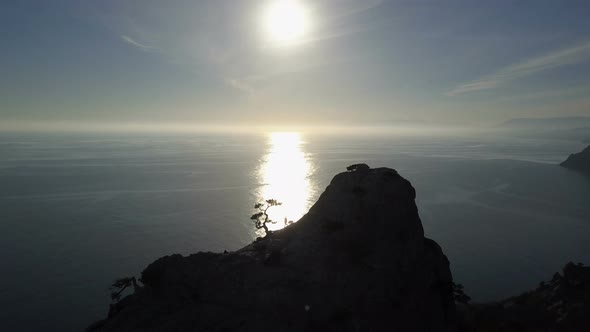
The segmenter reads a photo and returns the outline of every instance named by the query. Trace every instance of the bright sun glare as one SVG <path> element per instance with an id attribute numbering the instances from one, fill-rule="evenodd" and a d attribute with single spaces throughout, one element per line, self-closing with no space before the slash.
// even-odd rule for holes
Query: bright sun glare
<path id="1" fill-rule="evenodd" d="M 304 143 L 299 133 L 293 132 L 274 132 L 269 135 L 268 150 L 262 161 L 258 174 L 260 183 L 263 184 L 258 195 L 258 200 L 276 199 L 284 204 L 281 206 L 273 207 L 269 212 L 270 219 L 279 222 L 268 226 L 272 231 L 284 227 L 284 217 L 295 222 L 304 215 L 309 207 L 309 201 L 314 191 L 309 179 L 314 170 L 313 163 L 303 149 Z"/>
<path id="2" fill-rule="evenodd" d="M 308 18 L 308 14 L 305 7 L 297 0 L 275 0 L 268 8 L 265 13 L 264 21 L 265 29 L 273 42 L 285 44 L 297 42 L 301 40 L 307 31 L 309 25 Z"/>

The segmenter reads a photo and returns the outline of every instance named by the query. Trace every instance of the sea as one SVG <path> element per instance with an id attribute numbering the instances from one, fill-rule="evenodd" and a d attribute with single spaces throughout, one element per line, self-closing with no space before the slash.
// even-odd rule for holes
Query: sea
<path id="1" fill-rule="evenodd" d="M 115 278 L 139 275 L 145 267 L 159 257 L 175 253 L 186 255 L 200 251 L 219 252 L 237 250 L 260 235 L 249 218 L 254 213 L 253 204 L 268 199 L 276 199 L 284 204 L 271 210 L 274 228 L 281 228 L 287 220 L 297 221 L 314 203 L 333 177 L 351 164 L 366 163 L 372 167 L 392 167 L 412 183 L 417 192 L 417 203 L 426 236 L 438 242 L 449 259 L 455 282 L 462 283 L 474 302 L 493 301 L 536 287 L 541 280 L 547 280 L 568 261 L 590 264 L 590 177 L 558 166 L 569 154 L 584 149 L 584 144 L 576 141 L 523 137 L 492 132 L 436 135 L 392 132 L 369 134 L 282 132 L 235 133 L 226 132 L 206 133 L 0 133 L 0 331 L 80 331 L 94 321 L 106 317 L 110 300 L 109 286 Z"/>

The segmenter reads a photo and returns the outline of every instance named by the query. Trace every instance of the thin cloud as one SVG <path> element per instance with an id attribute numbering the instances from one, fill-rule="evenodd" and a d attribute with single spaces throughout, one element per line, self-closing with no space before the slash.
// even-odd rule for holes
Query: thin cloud
<path id="1" fill-rule="evenodd" d="M 341 8 L 345 8 L 349 7 L 348 9 L 335 16 L 338 17 L 342 17 L 349 16 L 361 13 L 370 10 L 379 6 L 383 4 L 383 0 L 366 0 L 362 2 L 353 1 L 348 4 L 340 2 L 339 5 Z"/>
<path id="2" fill-rule="evenodd" d="M 231 87 L 248 94 L 254 94 L 255 92 L 254 88 L 249 84 L 243 80 L 235 78 L 227 78 L 229 79 L 225 79 L 226 84 Z"/>
<path id="3" fill-rule="evenodd" d="M 509 66 L 502 69 L 493 74 L 485 76 L 477 80 L 467 83 L 458 86 L 445 94 L 448 96 L 454 96 L 466 93 L 485 90 L 493 89 L 501 85 L 517 79 L 536 74 L 540 72 L 568 65 L 579 63 L 590 58 L 590 41 L 577 46 L 560 50 L 541 56 L 532 58 L 520 63 Z"/>
<path id="4" fill-rule="evenodd" d="M 312 69 L 336 64 L 337 63 L 344 63 L 353 61 L 357 57 L 351 56 L 343 57 L 336 60 L 332 59 L 329 61 L 310 63 L 293 67 L 289 69 L 266 72 L 262 74 L 253 74 L 248 76 L 224 78 L 224 81 L 227 86 L 252 95 L 256 94 L 258 91 L 257 85 L 259 85 L 276 77 L 300 72 Z"/>
<path id="5" fill-rule="evenodd" d="M 137 41 L 136 41 L 130 37 L 125 35 L 120 35 L 121 39 L 127 43 L 139 48 L 144 51 L 153 51 L 156 49 L 155 48 L 141 43 Z"/>

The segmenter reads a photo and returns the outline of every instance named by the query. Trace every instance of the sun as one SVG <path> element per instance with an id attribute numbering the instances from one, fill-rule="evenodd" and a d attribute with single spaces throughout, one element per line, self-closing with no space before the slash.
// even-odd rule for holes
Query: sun
<path id="1" fill-rule="evenodd" d="M 275 43 L 288 44 L 294 43 L 302 40 L 306 33 L 309 26 L 307 9 L 299 0 L 275 0 L 267 9 L 264 16 L 264 27 L 270 39 Z"/>

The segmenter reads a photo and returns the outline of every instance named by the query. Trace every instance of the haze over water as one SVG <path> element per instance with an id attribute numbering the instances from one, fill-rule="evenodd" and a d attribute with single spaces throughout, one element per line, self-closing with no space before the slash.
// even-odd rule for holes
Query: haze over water
<path id="1" fill-rule="evenodd" d="M 255 202 L 272 197 L 284 203 L 270 214 L 278 223 L 273 227 L 282 228 L 284 218 L 296 221 L 313 204 L 332 178 L 350 164 L 364 162 L 373 167 L 393 167 L 412 182 L 417 191 L 417 202 L 427 237 L 435 239 L 449 257 L 454 277 L 476 301 L 493 300 L 534 287 L 539 281 L 548 278 L 569 260 L 589 263 L 590 209 L 586 201 L 590 194 L 590 178 L 557 166 L 570 152 L 581 150 L 582 144 L 571 141 L 507 138 L 490 135 L 433 137 L 401 135 L 366 136 L 318 135 L 291 132 L 252 135 L 212 134 L 108 134 L 3 134 L 0 147 L 0 241 L 3 249 L 0 254 L 4 272 L 0 278 L 0 321 L 2 330 L 79 330 L 92 321 L 105 316 L 109 301 L 108 283 L 117 277 L 136 275 L 157 257 L 174 253 L 188 254 L 203 251 L 235 250 L 251 242 L 258 235 L 249 219 Z"/>
<path id="2" fill-rule="evenodd" d="M 268 210 L 277 230 L 305 214 L 335 175 L 355 163 L 394 168 L 414 185 L 426 236 L 435 240 L 449 257 L 454 278 L 475 301 L 495 300 L 530 289 L 572 260 L 590 264 L 590 178 L 557 166 L 570 154 L 582 150 L 590 141 L 590 10 L 587 1 L 537 1 L 263 0 L 159 1 L 155 0 L 45 1 L 0 1 L 0 263 L 0 331 L 78 331 L 107 314 L 110 284 L 116 277 L 135 276 L 158 257 L 175 253 L 236 250 L 263 234 L 250 221 L 254 204 L 272 198 L 283 203 Z"/>

